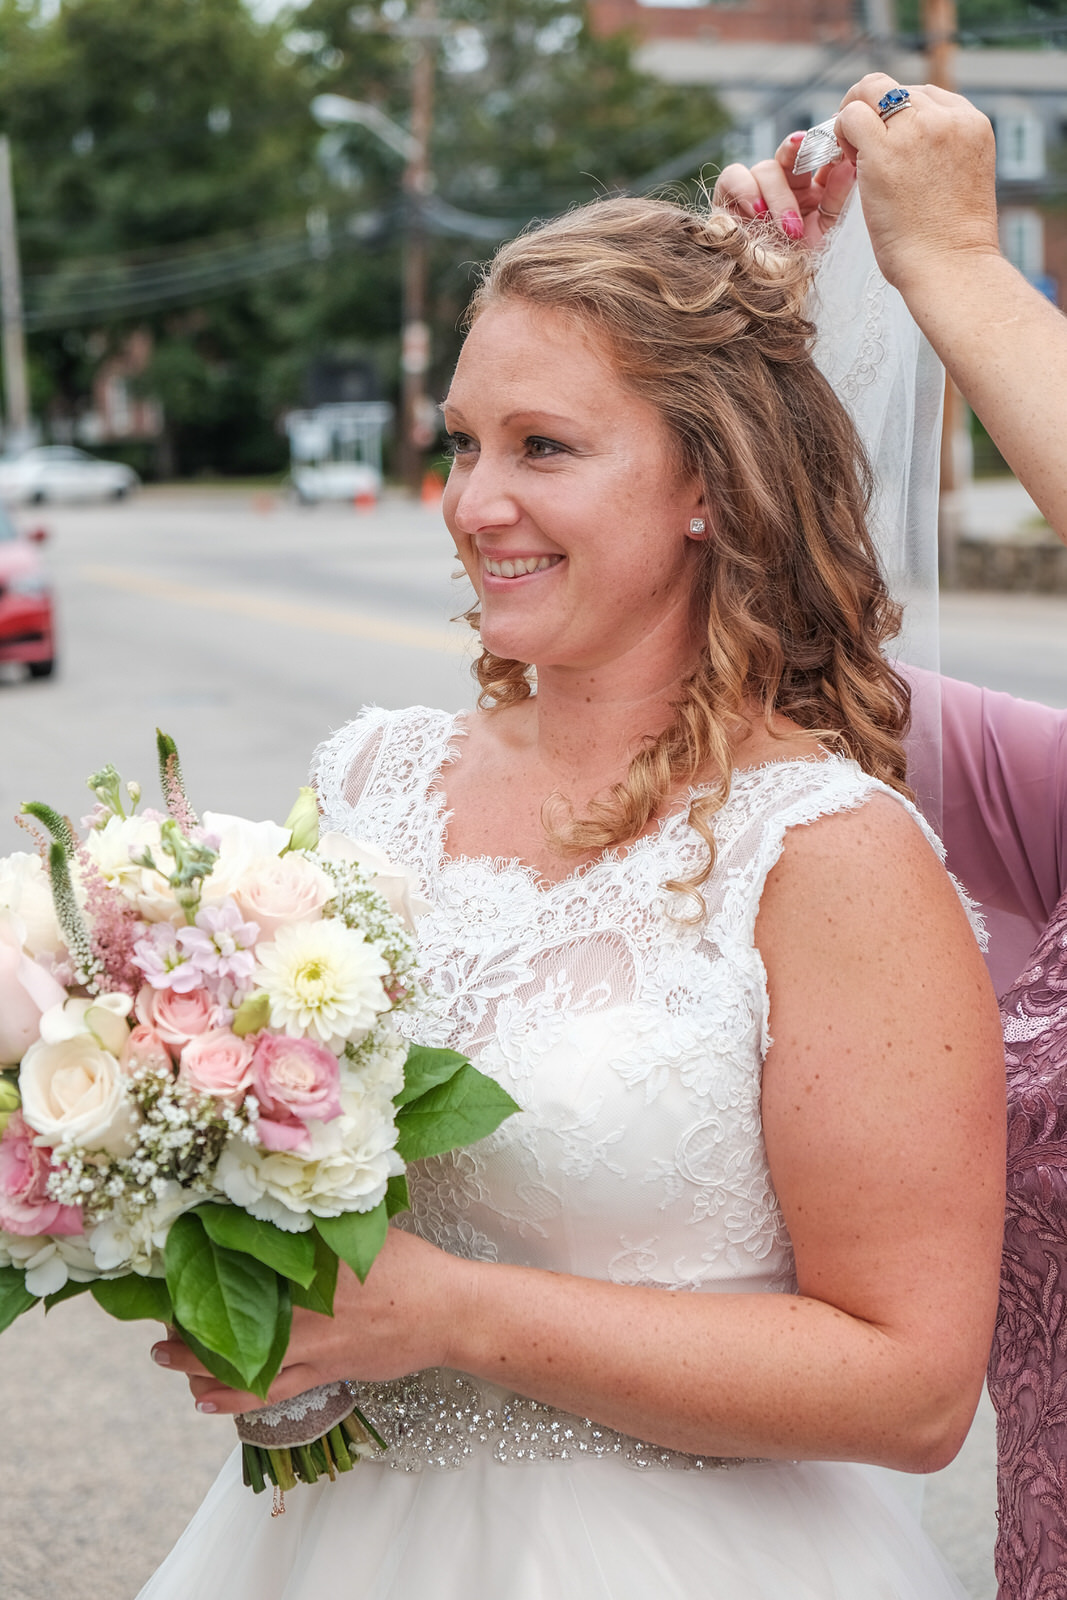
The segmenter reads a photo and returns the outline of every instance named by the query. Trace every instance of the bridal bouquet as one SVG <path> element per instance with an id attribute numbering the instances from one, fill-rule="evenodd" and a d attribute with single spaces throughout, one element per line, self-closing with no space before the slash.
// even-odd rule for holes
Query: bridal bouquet
<path id="1" fill-rule="evenodd" d="M 204 1365 L 223 1382 L 265 1398 L 285 1356 L 294 1304 L 331 1316 L 339 1259 L 365 1280 L 394 1213 L 407 1207 L 405 1163 L 476 1141 L 517 1108 L 507 1093 L 454 1052 L 409 1046 L 397 1024 L 422 1006 L 412 936 L 417 899 L 407 876 L 372 848 L 319 829 L 314 794 L 304 789 L 284 826 L 208 812 L 198 819 L 186 798 L 174 743 L 161 733 L 158 746 L 166 812 L 139 809 L 140 791 L 108 766 L 88 780 L 98 802 L 80 838 L 68 821 L 44 804 L 23 807 L 49 835 L 44 853 L 0 857 L 0 1331 L 42 1300 L 46 1308 L 84 1291 L 119 1319 L 152 1318 L 172 1325 Z M 341 1383 L 239 1419 L 247 1482 L 258 1492 L 269 1478 L 277 1492 L 344 1469 L 382 1442 Z"/>

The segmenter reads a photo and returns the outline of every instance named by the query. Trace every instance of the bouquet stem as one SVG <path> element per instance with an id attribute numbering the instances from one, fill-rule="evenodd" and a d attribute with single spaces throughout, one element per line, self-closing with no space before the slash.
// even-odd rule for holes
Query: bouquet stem
<path id="1" fill-rule="evenodd" d="M 312 1484 L 324 1475 L 334 1482 L 338 1473 L 350 1471 L 364 1455 L 386 1451 L 387 1446 L 381 1436 L 357 1406 L 331 1426 L 327 1432 L 305 1443 L 269 1446 L 242 1439 L 243 1480 L 257 1495 L 270 1483 L 274 1489 L 273 1517 L 285 1513 L 284 1495 L 300 1482 Z"/>

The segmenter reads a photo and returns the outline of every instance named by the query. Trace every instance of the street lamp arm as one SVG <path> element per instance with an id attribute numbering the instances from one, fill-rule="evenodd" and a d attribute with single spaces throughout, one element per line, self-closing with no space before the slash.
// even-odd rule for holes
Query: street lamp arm
<path id="1" fill-rule="evenodd" d="M 412 163 L 421 159 L 423 154 L 420 142 L 410 133 L 394 121 L 373 104 L 354 100 L 339 95 L 326 93 L 316 96 L 311 103 L 311 113 L 320 126 L 331 128 L 344 125 L 361 125 L 375 135 L 406 162 Z"/>

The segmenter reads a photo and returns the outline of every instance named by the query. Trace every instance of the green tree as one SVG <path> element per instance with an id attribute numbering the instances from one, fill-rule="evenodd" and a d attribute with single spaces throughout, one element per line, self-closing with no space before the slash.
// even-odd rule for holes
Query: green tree
<path id="1" fill-rule="evenodd" d="M 325 90 L 375 102 L 401 123 L 409 114 L 411 60 L 405 0 L 314 0 L 265 24 L 239 0 L 66 0 L 57 10 L 39 0 L 0 0 L 0 126 L 12 139 L 27 297 L 49 320 L 30 336 L 36 409 L 68 412 L 82 402 L 102 349 L 119 346 L 133 326 L 149 328 L 155 353 L 142 384 L 164 402 L 172 461 L 182 472 L 271 470 L 285 461 L 276 415 L 302 400 L 302 375 L 318 353 L 370 358 L 393 389 L 398 365 L 399 265 L 405 219 L 398 158 L 369 134 L 321 134 L 308 111 L 313 96 Z M 699 152 L 677 174 L 684 177 L 715 151 L 724 121 L 706 90 L 671 88 L 633 69 L 627 40 L 594 38 L 578 0 L 443 0 L 432 160 L 440 198 L 468 212 L 523 222 L 611 189 L 636 185 L 687 149 Z M 430 266 L 438 385 L 452 359 L 473 262 L 492 248 L 482 237 L 436 236 Z M 87 285 L 114 285 L 114 310 L 80 312 Z M 196 292 L 202 267 L 213 277 L 210 294 Z M 129 302 L 132 282 L 144 289 L 140 304 Z"/>

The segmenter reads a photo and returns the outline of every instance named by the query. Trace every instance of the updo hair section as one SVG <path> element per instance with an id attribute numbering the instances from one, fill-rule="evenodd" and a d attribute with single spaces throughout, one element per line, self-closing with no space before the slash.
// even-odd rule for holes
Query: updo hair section
<path id="1" fill-rule="evenodd" d="M 754 708 L 772 733 L 775 715 L 786 717 L 897 790 L 908 794 L 902 741 L 909 722 L 909 688 L 885 661 L 884 646 L 900 629 L 900 611 L 887 592 L 866 525 L 870 472 L 852 422 L 811 358 L 815 331 L 806 311 L 812 276 L 811 258 L 768 221 L 749 223 L 715 207 L 695 209 L 662 200 L 615 198 L 581 207 L 506 242 L 485 269 L 468 311 L 468 326 L 496 303 L 514 301 L 572 318 L 585 332 L 603 339 L 621 383 L 658 411 L 675 445 L 677 471 L 701 485 L 708 525 L 694 587 L 694 614 L 704 643 L 695 670 L 680 690 L 671 724 L 643 740 L 624 780 L 593 800 L 582 818 L 555 813 L 545 823 L 559 844 L 582 854 L 630 842 L 646 830 L 668 802 L 693 784 L 705 791 L 690 806 L 690 821 L 709 846 L 703 871 L 674 887 L 697 895 L 714 862 L 713 815 L 725 802 Z M 483 653 L 475 665 L 483 706 L 506 706 L 534 692 L 532 666 Z"/>

